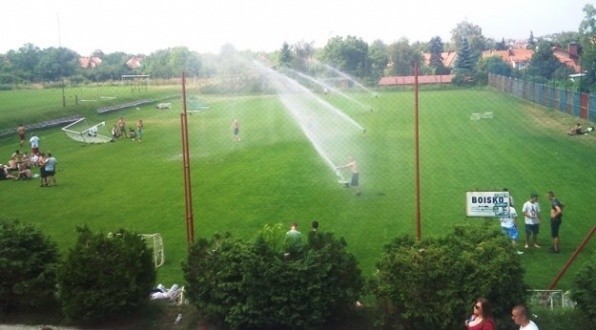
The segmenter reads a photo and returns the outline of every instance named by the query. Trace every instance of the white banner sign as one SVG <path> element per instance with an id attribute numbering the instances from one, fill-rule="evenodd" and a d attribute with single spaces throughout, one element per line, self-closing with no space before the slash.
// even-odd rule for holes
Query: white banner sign
<path id="1" fill-rule="evenodd" d="M 469 217 L 501 217 L 509 215 L 509 192 L 503 191 L 497 192 L 466 192 L 466 215 Z"/>

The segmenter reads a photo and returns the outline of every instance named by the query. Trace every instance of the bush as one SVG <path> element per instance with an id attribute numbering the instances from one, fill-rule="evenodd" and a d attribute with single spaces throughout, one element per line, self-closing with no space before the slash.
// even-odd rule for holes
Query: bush
<path id="1" fill-rule="evenodd" d="M 135 312 L 148 301 L 149 292 L 155 283 L 156 275 L 153 263 L 152 253 L 141 236 L 121 229 L 115 235 L 94 234 L 86 227 L 78 227 L 78 239 L 75 247 L 70 250 L 59 275 L 60 295 L 63 313 L 69 321 L 85 324 L 93 324 L 112 316 Z"/>
<path id="2" fill-rule="evenodd" d="M 0 310 L 7 311 L 21 307 L 38 307 L 53 301 L 55 292 L 56 280 L 56 270 L 59 259 L 59 254 L 55 243 L 31 225 L 21 224 L 17 221 L 1 221 L 0 227 Z"/>
<path id="3" fill-rule="evenodd" d="M 363 280 L 354 257 L 346 252 L 346 242 L 342 239 L 335 239 L 331 233 L 317 233 L 309 236 L 308 242 L 304 245 L 291 249 L 288 256 L 270 244 L 271 238 L 261 234 L 253 244 L 236 239 L 229 235 L 215 235 L 211 240 L 201 239 L 191 249 L 187 263 L 183 265 L 189 299 L 208 320 L 225 323 L 232 328 L 257 329 L 283 328 L 290 329 L 309 329 L 335 322 L 344 317 L 351 311 L 363 287 Z"/>
<path id="4" fill-rule="evenodd" d="M 577 302 L 577 307 L 596 325 L 596 282 L 594 279 L 594 274 L 596 274 L 596 261 L 593 259 L 582 268 L 578 271 L 574 279 L 571 290 L 572 294 L 572 299 Z"/>
<path id="5" fill-rule="evenodd" d="M 404 236 L 396 239 L 385 247 L 385 251 L 377 265 L 379 271 L 371 281 L 371 286 L 385 314 L 383 325 L 394 327 L 398 322 L 408 329 L 448 329 L 461 327 L 465 319 L 472 311 L 471 306 L 476 298 L 485 297 L 492 303 L 495 318 L 509 319 L 510 308 L 516 304 L 524 301 L 526 288 L 523 282 L 523 272 L 518 255 L 506 238 L 499 232 L 486 226 L 457 226 L 452 233 L 442 238 L 432 238 L 419 242 L 410 236 Z"/>

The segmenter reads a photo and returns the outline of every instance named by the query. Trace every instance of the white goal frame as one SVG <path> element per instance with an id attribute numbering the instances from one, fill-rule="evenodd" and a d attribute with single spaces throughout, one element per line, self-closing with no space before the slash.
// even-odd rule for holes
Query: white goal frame
<path id="1" fill-rule="evenodd" d="M 106 123 L 105 121 L 92 125 L 81 131 L 76 130 L 72 128 L 74 126 L 80 123 L 87 118 L 83 117 L 72 123 L 66 126 L 61 129 L 68 137 L 74 140 L 79 142 L 90 143 L 104 143 L 112 141 L 112 138 L 101 134 L 97 133 L 97 128 L 101 127 L 105 127 Z M 93 134 L 93 129 L 95 131 Z"/>
<path id="2" fill-rule="evenodd" d="M 165 262 L 165 258 L 163 240 L 161 234 L 157 233 L 151 234 L 141 234 L 142 237 L 153 251 L 153 256 L 155 268 L 162 266 Z"/>

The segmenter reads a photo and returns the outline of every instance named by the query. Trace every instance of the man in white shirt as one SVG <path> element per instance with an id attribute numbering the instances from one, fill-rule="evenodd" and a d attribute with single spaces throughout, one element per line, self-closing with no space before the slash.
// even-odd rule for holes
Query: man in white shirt
<path id="1" fill-rule="evenodd" d="M 38 155 L 39 153 L 39 143 L 40 139 L 38 136 L 34 135 L 29 140 L 31 147 L 31 153 L 35 155 Z"/>
<path id="2" fill-rule="evenodd" d="M 529 312 L 527 307 L 522 304 L 513 307 L 512 314 L 512 319 L 516 325 L 520 326 L 519 330 L 539 330 L 538 326 L 531 320 L 528 317 Z"/>
<path id="3" fill-rule="evenodd" d="M 539 231 L 539 226 L 541 217 L 540 214 L 541 209 L 539 204 L 537 201 L 539 196 L 535 193 L 532 193 L 529 201 L 525 202 L 523 206 L 522 211 L 525 217 L 525 229 L 526 233 L 525 248 L 529 248 L 530 237 L 534 238 L 533 239 L 533 246 L 537 248 L 541 248 L 538 244 L 537 238 Z"/>

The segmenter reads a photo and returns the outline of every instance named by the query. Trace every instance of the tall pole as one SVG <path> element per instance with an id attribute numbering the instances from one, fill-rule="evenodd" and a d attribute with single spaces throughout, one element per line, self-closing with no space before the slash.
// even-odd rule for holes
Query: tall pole
<path id="1" fill-rule="evenodd" d="M 414 110 L 415 124 L 415 205 L 416 209 L 415 213 L 416 221 L 416 236 L 418 241 L 422 240 L 421 239 L 421 218 L 420 195 L 420 160 L 419 121 L 419 100 L 418 67 L 418 62 L 416 62 L 414 66 L 415 88 L 415 106 Z"/>
<path id="2" fill-rule="evenodd" d="M 59 45 L 58 52 L 60 67 L 60 77 L 61 81 L 62 97 L 62 101 L 63 107 L 66 107 L 65 88 L 64 80 L 63 75 L 63 57 L 61 43 L 61 36 L 60 21 L 59 14 L 57 11 L 58 38 L 58 43 Z"/>
<path id="3" fill-rule="evenodd" d="M 187 243 L 189 247 L 194 243 L 194 218 L 192 202 L 192 189 L 191 182 L 190 159 L 189 147 L 187 113 L 186 94 L 185 81 L 186 81 L 184 72 L 182 72 L 182 89 L 183 111 L 180 115 L 181 121 L 182 147 L 183 163 L 184 185 L 185 209 L 185 218 L 187 238 Z"/>
<path id="4" fill-rule="evenodd" d="M 596 226 L 593 226 L 588 232 L 580 244 L 569 259 L 567 261 L 559 271 L 547 288 L 547 290 L 553 290 L 556 286 L 559 280 L 560 280 L 567 270 L 575 260 L 580 253 L 581 253 L 596 231 Z"/>

